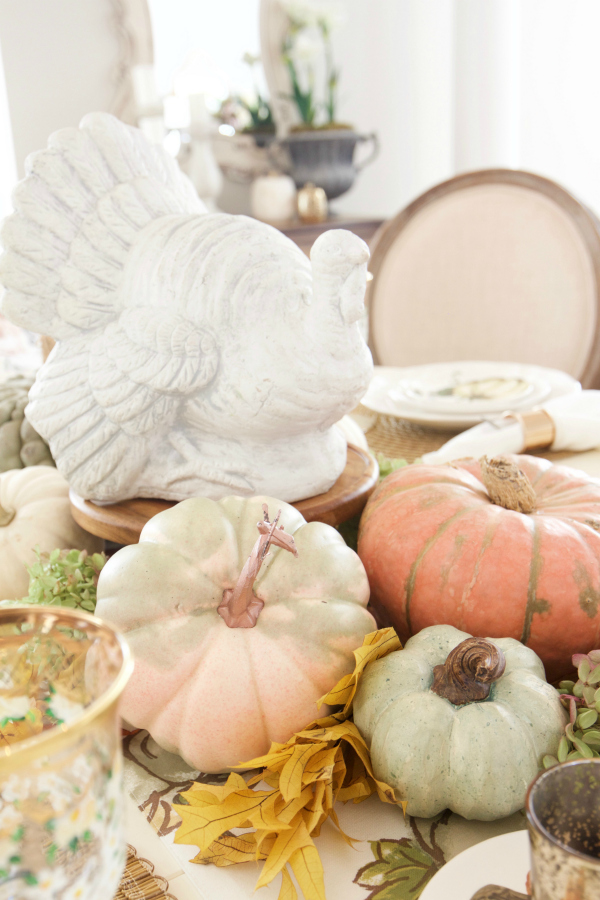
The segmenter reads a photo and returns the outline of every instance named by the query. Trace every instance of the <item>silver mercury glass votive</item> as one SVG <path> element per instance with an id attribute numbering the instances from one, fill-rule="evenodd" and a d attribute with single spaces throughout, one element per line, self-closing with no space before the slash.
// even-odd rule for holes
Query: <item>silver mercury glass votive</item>
<path id="1" fill-rule="evenodd" d="M 600 758 L 573 760 L 544 771 L 532 783 L 527 793 L 526 807 L 531 843 L 533 900 L 600 900 Z"/>

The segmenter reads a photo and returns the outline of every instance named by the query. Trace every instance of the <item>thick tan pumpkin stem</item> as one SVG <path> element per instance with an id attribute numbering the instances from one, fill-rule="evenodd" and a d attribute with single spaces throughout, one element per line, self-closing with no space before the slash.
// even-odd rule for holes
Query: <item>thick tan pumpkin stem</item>
<path id="1" fill-rule="evenodd" d="M 448 656 L 445 663 L 434 667 L 434 680 L 431 690 L 455 705 L 463 705 L 467 703 L 485 700 L 489 695 L 492 683 L 500 678 L 505 671 L 506 661 L 502 650 L 491 642 L 480 638 L 468 638 L 452 650 Z"/>
<path id="2" fill-rule="evenodd" d="M 267 504 L 263 504 L 264 521 L 257 523 L 259 535 L 250 555 L 241 572 L 235 587 L 224 590 L 222 601 L 217 611 L 229 627 L 251 628 L 255 626 L 264 604 L 264 602 L 254 594 L 253 586 L 271 544 L 291 552 L 297 558 L 298 554 L 293 537 L 285 532 L 282 525 L 278 527 L 281 509 L 272 524 L 269 520 Z"/>
<path id="3" fill-rule="evenodd" d="M 0 527 L 9 525 L 14 518 L 16 514 L 15 510 L 5 509 L 0 505 Z"/>
<path id="4" fill-rule="evenodd" d="M 536 494 L 527 476 L 511 461 L 503 457 L 494 458 L 490 460 L 484 455 L 479 461 L 481 469 L 482 479 L 492 502 L 507 509 L 524 513 L 532 513 L 536 506 Z"/>

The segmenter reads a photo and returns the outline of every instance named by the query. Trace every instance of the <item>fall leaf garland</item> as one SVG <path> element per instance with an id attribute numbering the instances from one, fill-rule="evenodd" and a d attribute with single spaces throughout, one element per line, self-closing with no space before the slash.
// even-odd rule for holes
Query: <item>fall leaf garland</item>
<path id="1" fill-rule="evenodd" d="M 183 820 L 174 839 L 176 843 L 197 845 L 200 851 L 191 862 L 224 866 L 258 860 L 266 861 L 255 888 L 268 884 L 281 872 L 282 878 L 279 900 L 297 900 L 297 892 L 288 868 L 292 870 L 306 900 L 325 900 L 323 867 L 314 842 L 327 818 L 331 818 L 347 842 L 353 842 L 342 830 L 334 808 L 335 800 L 359 802 L 376 792 L 383 802 L 396 803 L 393 789 L 374 777 L 368 749 L 356 726 L 349 719 L 358 683 L 367 664 L 402 647 L 392 627 L 368 634 L 361 647 L 354 652 L 356 662 L 354 671 L 342 679 L 319 703 L 343 708 L 329 716 L 315 721 L 284 744 L 273 743 L 267 755 L 239 764 L 240 770 L 262 769 L 246 781 L 240 774 L 231 773 L 224 785 L 194 784 L 191 789 L 179 795 L 182 802 L 173 804 Z M 253 786 L 264 781 L 269 790 L 254 790 Z M 254 829 L 238 835 L 231 833 L 234 828 Z"/>

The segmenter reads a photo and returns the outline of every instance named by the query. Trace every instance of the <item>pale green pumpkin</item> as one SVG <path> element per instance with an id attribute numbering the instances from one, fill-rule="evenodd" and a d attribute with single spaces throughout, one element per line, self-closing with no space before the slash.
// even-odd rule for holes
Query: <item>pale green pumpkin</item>
<path id="1" fill-rule="evenodd" d="M 455 688 L 467 682 L 477 693 L 490 689 L 487 699 L 464 701 L 459 706 L 432 690 L 448 671 L 439 669 L 434 682 L 434 666 L 444 666 L 450 653 L 471 636 L 448 625 L 430 626 L 408 640 L 403 649 L 369 665 L 360 683 L 354 702 L 354 722 L 370 747 L 375 777 L 395 787 L 398 799 L 408 801 L 407 814 L 429 818 L 448 808 L 468 819 L 491 820 L 508 816 L 524 806 L 527 787 L 540 769 L 543 755 L 555 755 L 567 718 L 556 690 L 546 682 L 544 668 L 537 654 L 514 639 L 488 639 L 493 654 L 506 661 L 503 673 L 501 664 L 487 679 L 480 657 L 467 659 L 467 677 L 451 678 Z M 452 657 L 460 656 L 460 649 Z"/>

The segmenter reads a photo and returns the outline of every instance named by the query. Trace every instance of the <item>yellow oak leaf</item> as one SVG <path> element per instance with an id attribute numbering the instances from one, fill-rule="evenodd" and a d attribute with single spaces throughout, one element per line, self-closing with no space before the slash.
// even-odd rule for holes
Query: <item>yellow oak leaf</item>
<path id="1" fill-rule="evenodd" d="M 397 799 L 395 795 L 394 789 L 385 783 L 373 778 L 373 782 L 377 793 L 380 800 L 389 803 L 398 803 Z M 400 801 L 403 806 L 403 812 L 405 813 L 407 802 Z"/>
<path id="2" fill-rule="evenodd" d="M 312 797 L 313 793 L 312 787 L 308 786 L 302 792 L 300 796 L 288 801 L 277 811 L 277 815 L 280 822 L 286 823 L 290 823 L 299 810 L 305 807 Z"/>
<path id="3" fill-rule="evenodd" d="M 226 798 L 212 793 L 212 792 L 205 790 L 200 790 L 196 791 L 192 790 L 188 790 L 188 791 L 180 793 L 179 796 L 186 801 L 189 806 L 201 808 L 216 805 L 214 804 L 221 801 Z"/>
<path id="4" fill-rule="evenodd" d="M 263 869 L 255 887 L 255 891 L 271 882 L 274 878 L 292 858 L 297 851 L 309 846 L 315 847 L 305 826 L 302 816 L 298 815 L 294 821 L 294 829 L 282 833 L 276 838 L 273 848 L 264 864 Z"/>
<path id="5" fill-rule="evenodd" d="M 316 848 L 312 843 L 297 850 L 290 858 L 290 865 L 306 900 L 326 900 L 325 892 L 323 867 Z"/>
<path id="6" fill-rule="evenodd" d="M 297 892 L 290 875 L 285 867 L 282 871 L 282 882 L 278 898 L 278 900 L 297 900 Z"/>
<path id="7" fill-rule="evenodd" d="M 319 836 L 322 824 L 326 821 L 329 816 L 329 810 L 324 808 L 323 802 L 325 797 L 326 788 L 324 782 L 316 782 L 313 797 L 306 805 L 304 814 L 305 823 L 311 836 Z"/>
<path id="8" fill-rule="evenodd" d="M 332 773 L 336 758 L 338 747 L 329 743 L 323 745 L 324 749 L 320 750 L 308 761 L 304 769 L 303 778 L 304 784 L 314 780 L 318 780 L 322 777 L 324 773 Z"/>
<path id="9" fill-rule="evenodd" d="M 289 743 L 285 745 L 272 744 L 269 753 L 263 755 L 252 760 L 240 763 L 236 768 L 244 769 L 267 768 L 273 771 L 279 771 L 285 764 L 292 754 L 293 750 Z"/>
<path id="10" fill-rule="evenodd" d="M 255 827 L 270 831 L 277 831 L 290 828 L 290 825 L 280 819 L 279 813 L 286 805 L 278 791 L 273 791 L 270 796 L 266 798 L 257 811 L 254 817 L 254 821 Z"/>
<path id="11" fill-rule="evenodd" d="M 257 860 L 256 832 L 251 832 L 240 836 L 230 835 L 225 835 L 213 842 L 207 850 L 200 852 L 191 862 L 206 865 L 211 863 L 220 867 L 224 867 L 243 862 L 249 862 Z M 265 855 L 259 852 L 258 859 L 264 859 Z"/>
<path id="12" fill-rule="evenodd" d="M 324 807 L 329 815 L 333 807 L 334 799 L 332 783 L 325 782 L 325 786 Z"/>
<path id="13" fill-rule="evenodd" d="M 259 829 L 256 832 L 257 854 L 260 854 L 260 858 L 265 858 L 271 851 L 277 836 L 277 834 L 272 831 Z"/>
<path id="14" fill-rule="evenodd" d="M 347 720 L 345 720 L 328 727 L 315 727 L 312 725 L 307 729 L 298 733 L 295 737 L 309 739 L 313 741 L 321 741 L 325 742 L 334 741 L 357 735 L 360 737 L 358 730 L 354 724 Z"/>
<path id="15" fill-rule="evenodd" d="M 194 806 L 213 805 L 216 801 L 220 802 L 232 793 L 239 790 L 243 790 L 247 788 L 247 784 L 243 777 L 237 773 L 231 773 L 228 777 L 227 782 L 222 785 L 195 784 L 187 791 L 181 792 L 179 796 L 185 798 L 190 805 Z M 210 803 L 206 802 L 210 799 Z"/>
<path id="16" fill-rule="evenodd" d="M 316 783 L 313 795 L 306 808 L 311 811 L 317 811 L 323 814 L 323 803 L 325 792 L 325 783 L 321 782 Z"/>
<path id="17" fill-rule="evenodd" d="M 402 649 L 402 644 L 393 628 L 384 628 L 365 636 L 362 646 L 353 652 L 356 662 L 354 671 L 340 680 L 330 692 L 320 699 L 319 706 L 326 704 L 330 706 L 343 705 L 345 713 L 349 704 L 353 701 L 360 678 L 366 665 L 396 650 Z"/>
<path id="18" fill-rule="evenodd" d="M 321 809 L 310 810 L 306 808 L 302 810 L 302 814 L 307 831 L 312 835 L 314 830 L 318 828 L 327 817 Z"/>
<path id="19" fill-rule="evenodd" d="M 274 773 L 267 770 L 259 776 L 259 780 L 262 780 L 266 783 L 272 788 L 277 789 L 279 784 L 279 773 Z"/>
<path id="20" fill-rule="evenodd" d="M 280 775 L 279 788 L 285 800 L 288 800 L 298 796 L 302 790 L 302 779 L 305 768 L 310 759 L 326 747 L 326 744 L 318 743 L 299 744 L 294 747 L 292 754 L 285 764 Z"/>
<path id="21" fill-rule="evenodd" d="M 366 778 L 354 782 L 346 787 L 342 787 L 338 793 L 337 798 L 340 802 L 346 802 L 360 798 L 365 798 L 369 796 L 373 793 L 372 787 L 368 783 Z"/>
<path id="22" fill-rule="evenodd" d="M 195 807 L 178 804 L 172 804 L 182 818 L 182 823 L 177 832 L 174 840 L 178 843 L 190 843 L 195 844 L 202 850 L 207 849 L 213 841 L 220 837 L 224 832 L 236 827 L 245 827 L 247 821 L 251 821 L 252 813 L 259 808 L 263 800 L 271 792 L 247 790 L 243 790 L 229 795 L 222 803 L 207 807 Z"/>

